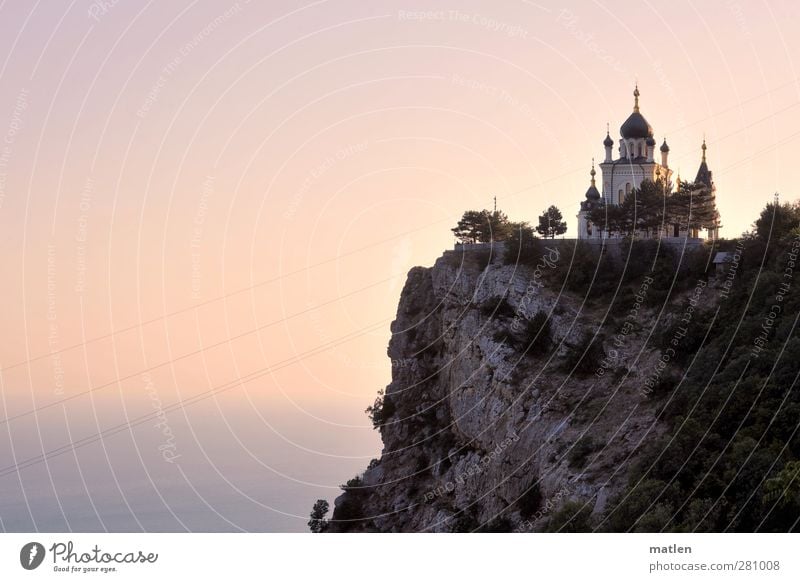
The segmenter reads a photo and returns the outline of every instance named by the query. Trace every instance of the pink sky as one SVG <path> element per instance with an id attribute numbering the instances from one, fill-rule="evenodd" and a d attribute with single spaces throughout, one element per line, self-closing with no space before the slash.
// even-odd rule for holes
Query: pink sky
<path id="1" fill-rule="evenodd" d="M 3 243 L 0 366 L 4 367 L 178 310 L 179 315 L 1 373 L 6 416 L 21 413 L 103 384 L 110 386 L 1 426 L 0 458 L 6 466 L 154 410 L 141 370 L 182 357 L 150 373 L 163 406 L 264 370 L 255 380 L 169 416 L 181 450 L 183 478 L 159 454 L 160 435 L 150 422 L 108 440 L 119 452 L 107 458 L 97 443 L 58 459 L 50 475 L 40 466 L 0 480 L 7 518 L 24 505 L 23 488 L 57 505 L 53 491 L 74 496 L 77 520 L 118 470 L 146 501 L 163 490 L 180 502 L 199 495 L 171 480 L 194 484 L 208 501 L 194 525 L 235 523 L 253 529 L 303 529 L 313 499 L 334 496 L 336 487 L 378 454 L 381 445 L 362 410 L 391 378 L 385 345 L 405 274 L 412 265 L 429 265 L 453 242 L 449 229 L 466 208 L 490 207 L 493 195 L 512 219 L 532 221 L 550 203 L 561 207 L 573 235 L 592 157 L 602 158 L 606 121 L 614 138 L 631 109 L 634 81 L 640 85 L 642 113 L 671 148 L 670 166 L 693 179 L 705 135 L 726 237 L 740 235 L 777 190 L 785 200 L 795 200 L 796 160 L 800 151 L 800 86 L 794 58 L 800 55 L 800 7 L 795 2 L 502 2 L 356 2 L 88 2 L 59 5 L 17 1 L 0 6 L 0 140 L 0 221 Z M 256 284 L 255 289 L 189 311 L 184 309 Z M 128 511 L 109 499 L 100 516 Z M 83 485 L 78 466 L 96 475 Z"/>

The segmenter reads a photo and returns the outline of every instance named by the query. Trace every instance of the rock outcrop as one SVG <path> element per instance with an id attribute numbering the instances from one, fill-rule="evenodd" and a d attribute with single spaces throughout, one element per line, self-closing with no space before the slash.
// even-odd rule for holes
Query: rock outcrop
<path id="1" fill-rule="evenodd" d="M 642 300 L 648 292 L 648 277 L 643 277 L 638 291 L 611 316 L 607 301 L 601 305 L 543 282 L 550 269 L 571 258 L 551 249 L 536 268 L 507 265 L 486 250 L 448 251 L 430 268 L 413 267 L 402 292 L 388 350 L 392 363 L 392 381 L 375 413 L 384 443 L 382 455 L 336 499 L 329 531 L 429 532 L 472 531 L 537 531 L 561 528 L 571 515 L 595 527 L 601 523 L 606 506 L 626 486 L 628 468 L 645 442 L 660 435 L 661 429 L 643 386 L 658 365 L 659 352 L 647 346 L 654 316 Z"/>

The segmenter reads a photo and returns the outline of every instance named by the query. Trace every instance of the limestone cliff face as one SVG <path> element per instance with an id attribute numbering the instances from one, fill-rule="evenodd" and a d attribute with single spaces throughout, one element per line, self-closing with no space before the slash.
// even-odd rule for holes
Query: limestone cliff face
<path id="1" fill-rule="evenodd" d="M 564 294 L 541 281 L 551 266 L 546 260 L 537 268 L 512 266 L 478 251 L 463 253 L 448 251 L 430 268 L 412 268 L 401 296 L 388 350 L 394 372 L 382 406 L 382 456 L 336 500 L 330 531 L 422 532 L 542 530 L 567 503 L 597 524 L 607 504 L 627 483 L 626 469 L 636 459 L 637 449 L 661 431 L 642 385 L 656 367 L 659 354 L 643 348 L 649 329 L 646 323 L 652 315 L 633 297 L 631 308 L 601 327 L 608 306 L 587 308 L 583 297 Z M 530 329 L 534 321 L 538 330 L 546 318 L 540 337 L 535 339 Z M 551 262 L 570 261 L 553 251 Z M 586 343 L 600 331 L 592 348 Z"/>

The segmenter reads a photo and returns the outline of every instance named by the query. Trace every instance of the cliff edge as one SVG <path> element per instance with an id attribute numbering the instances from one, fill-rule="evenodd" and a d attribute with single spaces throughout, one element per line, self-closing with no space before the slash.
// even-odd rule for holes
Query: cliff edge
<path id="1" fill-rule="evenodd" d="M 473 531 L 539 531 L 553 526 L 557 516 L 561 530 L 577 519 L 581 528 L 600 518 L 608 501 L 627 485 L 626 467 L 635 462 L 641 444 L 662 434 L 645 387 L 658 365 L 659 351 L 646 347 L 653 311 L 645 305 L 654 280 L 646 275 L 613 307 L 592 304 L 589 298 L 565 292 L 552 284 L 573 259 L 555 246 L 546 249 L 536 265 L 505 264 L 492 250 L 448 251 L 431 268 L 413 267 L 402 292 L 388 350 L 392 363 L 392 381 L 371 412 L 384 444 L 381 458 L 372 462 L 363 475 L 350 480 L 336 501 L 329 531 L 430 532 Z"/>

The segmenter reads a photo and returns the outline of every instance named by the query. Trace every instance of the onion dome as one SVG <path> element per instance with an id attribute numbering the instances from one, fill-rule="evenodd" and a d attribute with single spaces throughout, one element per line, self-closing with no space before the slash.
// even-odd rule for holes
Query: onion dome
<path id="1" fill-rule="evenodd" d="M 652 137 L 648 137 L 646 140 L 646 145 L 651 147 L 656 145 L 656 140 Z"/>
<path id="2" fill-rule="evenodd" d="M 595 182 L 595 178 L 596 172 L 594 168 L 594 158 L 592 161 L 592 167 L 590 172 L 591 180 L 591 184 L 586 192 L 585 196 L 587 200 L 594 201 L 598 201 L 601 197 L 600 193 L 596 187 Z"/>
<path id="3" fill-rule="evenodd" d="M 603 145 L 606 147 L 612 147 L 614 144 L 613 140 L 610 137 L 609 129 L 607 124 L 607 134 L 605 140 L 604 138 Z"/>
<path id="4" fill-rule="evenodd" d="M 670 151 L 669 145 L 668 147 L 665 137 L 664 140 L 660 148 L 660 151 L 666 153 Z"/>
<path id="5" fill-rule="evenodd" d="M 620 129 L 621 138 L 645 138 L 653 136 L 653 129 L 641 113 L 640 114 L 638 101 L 640 93 L 637 86 L 634 92 L 635 101 L 633 113 L 628 118 L 622 125 Z"/>

